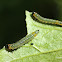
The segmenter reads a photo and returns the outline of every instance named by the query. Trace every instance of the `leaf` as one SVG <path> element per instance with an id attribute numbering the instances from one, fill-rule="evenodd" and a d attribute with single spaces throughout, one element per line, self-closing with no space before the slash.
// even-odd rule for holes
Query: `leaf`
<path id="1" fill-rule="evenodd" d="M 46 25 L 41 23 L 39 23 L 32 19 L 32 17 L 30 15 L 33 13 L 31 12 L 26 11 L 26 16 L 27 30 L 28 34 L 29 34 L 34 31 L 37 30 L 39 30 L 39 34 L 30 42 L 27 44 L 26 44 L 15 51 L 11 52 L 6 51 L 4 46 L 3 49 L 0 50 L 0 62 L 62 62 L 62 37 L 61 39 L 62 35 L 62 28 L 57 26 Z M 30 45 L 30 43 L 33 43 L 35 45 Z"/>

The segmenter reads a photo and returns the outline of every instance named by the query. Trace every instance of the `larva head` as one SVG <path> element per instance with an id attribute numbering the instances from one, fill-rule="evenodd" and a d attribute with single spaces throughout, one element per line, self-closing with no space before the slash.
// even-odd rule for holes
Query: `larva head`
<path id="1" fill-rule="evenodd" d="M 5 44 L 5 49 L 9 51 L 12 50 L 11 45 L 12 44 L 7 44 L 6 46 Z"/>
<path id="2" fill-rule="evenodd" d="M 35 15 L 39 15 L 35 12 L 34 12 L 31 14 L 35 17 L 37 16 Z"/>

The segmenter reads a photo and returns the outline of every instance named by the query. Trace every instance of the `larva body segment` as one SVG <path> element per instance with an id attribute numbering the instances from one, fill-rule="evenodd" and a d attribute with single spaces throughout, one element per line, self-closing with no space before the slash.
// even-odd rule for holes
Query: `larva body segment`
<path id="1" fill-rule="evenodd" d="M 12 44 L 9 44 L 5 47 L 8 48 L 9 50 L 13 50 L 18 48 L 22 46 L 32 40 L 39 32 L 39 30 L 37 30 L 35 31 L 21 39 L 21 40 L 17 42 Z"/>
<path id="2" fill-rule="evenodd" d="M 33 12 L 32 15 L 35 19 L 35 20 L 39 20 L 37 21 L 48 24 L 58 25 L 62 26 L 62 22 L 57 20 L 47 19 L 42 17 L 38 14 L 35 12 Z"/>

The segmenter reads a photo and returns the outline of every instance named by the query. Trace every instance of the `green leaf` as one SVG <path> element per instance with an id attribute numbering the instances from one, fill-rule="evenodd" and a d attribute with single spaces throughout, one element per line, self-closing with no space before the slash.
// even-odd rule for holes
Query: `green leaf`
<path id="1" fill-rule="evenodd" d="M 0 50 L 0 62 L 62 62 L 62 37 L 61 39 L 62 35 L 62 28 L 57 26 L 47 25 L 40 23 L 39 23 L 32 19 L 32 17 L 30 15 L 33 13 L 31 12 L 26 11 L 26 16 L 27 30 L 28 34 L 29 34 L 34 31 L 37 30 L 39 30 L 39 34 L 30 42 L 27 44 L 26 44 L 15 51 L 11 52 L 6 51 L 5 48 L 4 46 L 4 48 Z M 33 43 L 35 45 L 30 45 L 30 43 Z"/>

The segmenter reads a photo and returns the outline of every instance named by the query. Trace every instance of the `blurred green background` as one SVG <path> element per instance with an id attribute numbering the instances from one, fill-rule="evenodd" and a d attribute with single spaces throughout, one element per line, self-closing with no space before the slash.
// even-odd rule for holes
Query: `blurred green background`
<path id="1" fill-rule="evenodd" d="M 25 10 L 27 10 L 33 12 L 34 11 L 38 13 L 42 16 L 48 18 L 62 20 L 62 0 L 1 0 L 3 1 L 0 0 L 0 48 L 1 48 L 5 45 L 9 43 L 13 43 L 19 40 L 27 34 L 26 26 L 25 17 L 26 17 L 25 14 Z"/>

